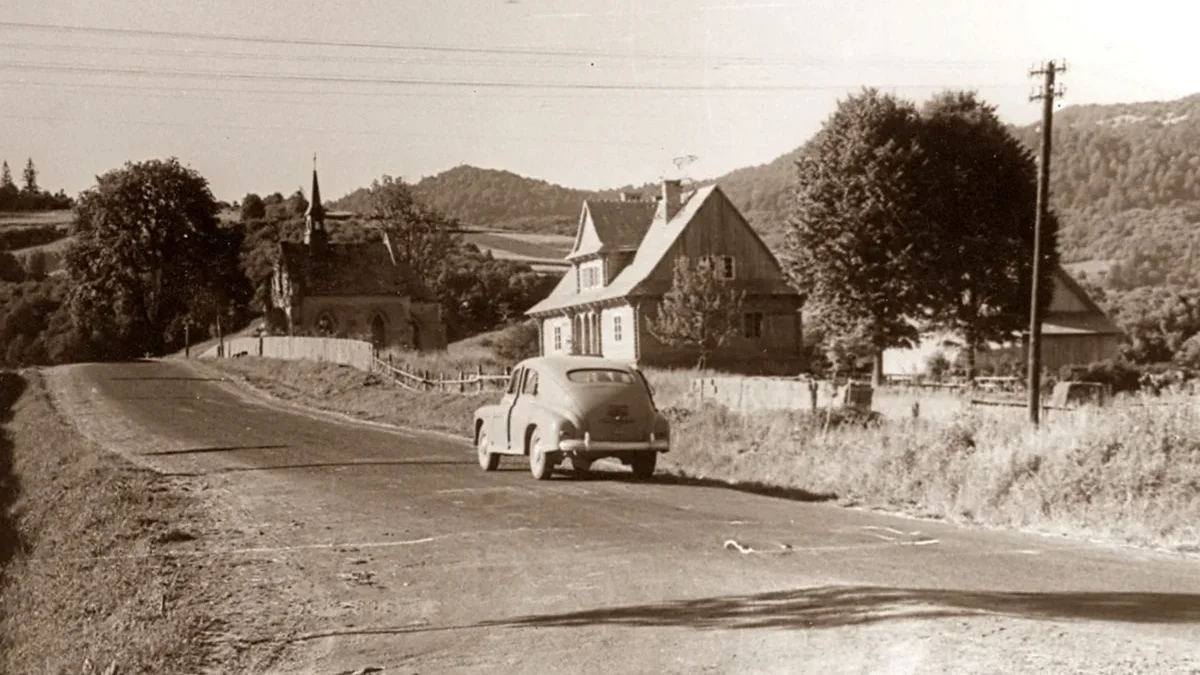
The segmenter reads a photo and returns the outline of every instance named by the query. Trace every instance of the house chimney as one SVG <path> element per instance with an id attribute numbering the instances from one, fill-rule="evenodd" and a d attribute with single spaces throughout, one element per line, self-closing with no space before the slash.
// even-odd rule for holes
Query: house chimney
<path id="1" fill-rule="evenodd" d="M 677 179 L 671 179 L 669 180 L 664 180 L 662 186 L 662 202 L 665 207 L 665 212 L 666 220 L 670 221 L 678 211 L 680 207 L 681 195 L 681 181 Z"/>

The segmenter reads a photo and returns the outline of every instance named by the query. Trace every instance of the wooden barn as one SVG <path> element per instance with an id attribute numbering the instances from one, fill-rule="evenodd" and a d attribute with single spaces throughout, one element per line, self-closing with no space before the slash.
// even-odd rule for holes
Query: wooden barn
<path id="1" fill-rule="evenodd" d="M 675 348 L 658 341 L 649 331 L 663 297 L 672 284 L 674 265 L 678 257 L 713 260 L 716 272 L 745 292 L 741 332 L 708 358 L 709 366 L 729 371 L 795 374 L 802 369 L 801 298 L 787 281 L 777 259 L 719 187 L 713 184 L 684 194 L 679 180 L 666 180 L 655 202 L 624 194 L 622 200 L 585 200 L 573 247 L 565 259 L 571 265 L 550 295 L 526 312 L 540 323 L 541 354 L 568 353 L 597 354 L 638 364 L 665 367 L 695 365 L 699 351 L 692 348 Z"/>
<path id="2" fill-rule="evenodd" d="M 1047 371 L 1056 372 L 1063 366 L 1088 364 L 1116 357 L 1124 334 L 1065 269 L 1060 266 L 1055 271 L 1053 296 L 1042 325 L 1042 364 Z M 939 353 L 952 363 L 962 357 L 963 343 L 959 336 L 946 332 L 926 334 L 919 346 L 909 349 L 888 349 L 883 354 L 883 375 L 888 376 L 910 376 L 925 373 L 930 359 Z M 1027 346 L 1021 342 L 1004 344 L 990 344 L 976 352 L 976 367 L 981 371 L 1008 363 L 1025 364 Z"/>

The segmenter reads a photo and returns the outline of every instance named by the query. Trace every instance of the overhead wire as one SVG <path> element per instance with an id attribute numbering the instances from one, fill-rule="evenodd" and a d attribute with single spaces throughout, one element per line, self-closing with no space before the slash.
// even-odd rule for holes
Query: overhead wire
<path id="1" fill-rule="evenodd" d="M 659 60 L 672 60 L 693 63 L 702 58 L 710 62 L 763 64 L 846 65 L 845 61 L 779 55 L 646 52 L 624 51 L 612 49 L 583 49 L 512 47 L 492 47 L 406 43 L 359 40 L 335 40 L 295 37 L 237 35 L 225 33 L 207 33 L 188 31 L 34 23 L 11 21 L 0 21 L 0 28 L 75 34 L 109 35 L 127 37 L 148 37 L 275 45 L 369 49 L 399 51 L 420 51 L 438 53 L 461 53 L 500 56 L 515 55 L 553 57 L 620 58 L 642 61 Z M 937 59 L 922 61 L 915 60 L 905 61 L 906 65 L 928 64 L 943 65 L 952 64 L 973 66 L 998 63 L 994 61 Z M 895 66 L 898 61 L 890 60 L 876 62 Z M 853 65 L 861 65 L 869 62 L 860 60 Z"/>

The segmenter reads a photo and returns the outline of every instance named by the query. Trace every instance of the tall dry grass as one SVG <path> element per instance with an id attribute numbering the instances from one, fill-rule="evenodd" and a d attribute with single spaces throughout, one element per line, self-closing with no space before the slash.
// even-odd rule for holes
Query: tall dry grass
<path id="1" fill-rule="evenodd" d="M 1096 537 L 1200 551 L 1200 411 L 1195 404 L 1164 406 L 1129 401 L 1119 406 L 1053 414 L 1036 432 L 1011 409 L 966 411 L 949 422 L 890 421 L 864 426 L 846 425 L 823 431 L 821 417 L 810 414 L 737 415 L 716 407 L 701 408 L 677 422 L 672 452 L 667 457 L 670 469 L 698 477 L 782 486 L 819 494 L 834 493 L 844 502 L 981 524 Z"/>

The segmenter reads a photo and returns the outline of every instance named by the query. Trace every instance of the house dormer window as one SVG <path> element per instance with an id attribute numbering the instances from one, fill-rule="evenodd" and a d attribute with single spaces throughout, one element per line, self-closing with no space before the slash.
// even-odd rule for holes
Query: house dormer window
<path id="1" fill-rule="evenodd" d="M 595 261 L 584 264 L 580 269 L 580 286 L 582 290 L 603 286 L 602 269 L 600 261 Z"/>

